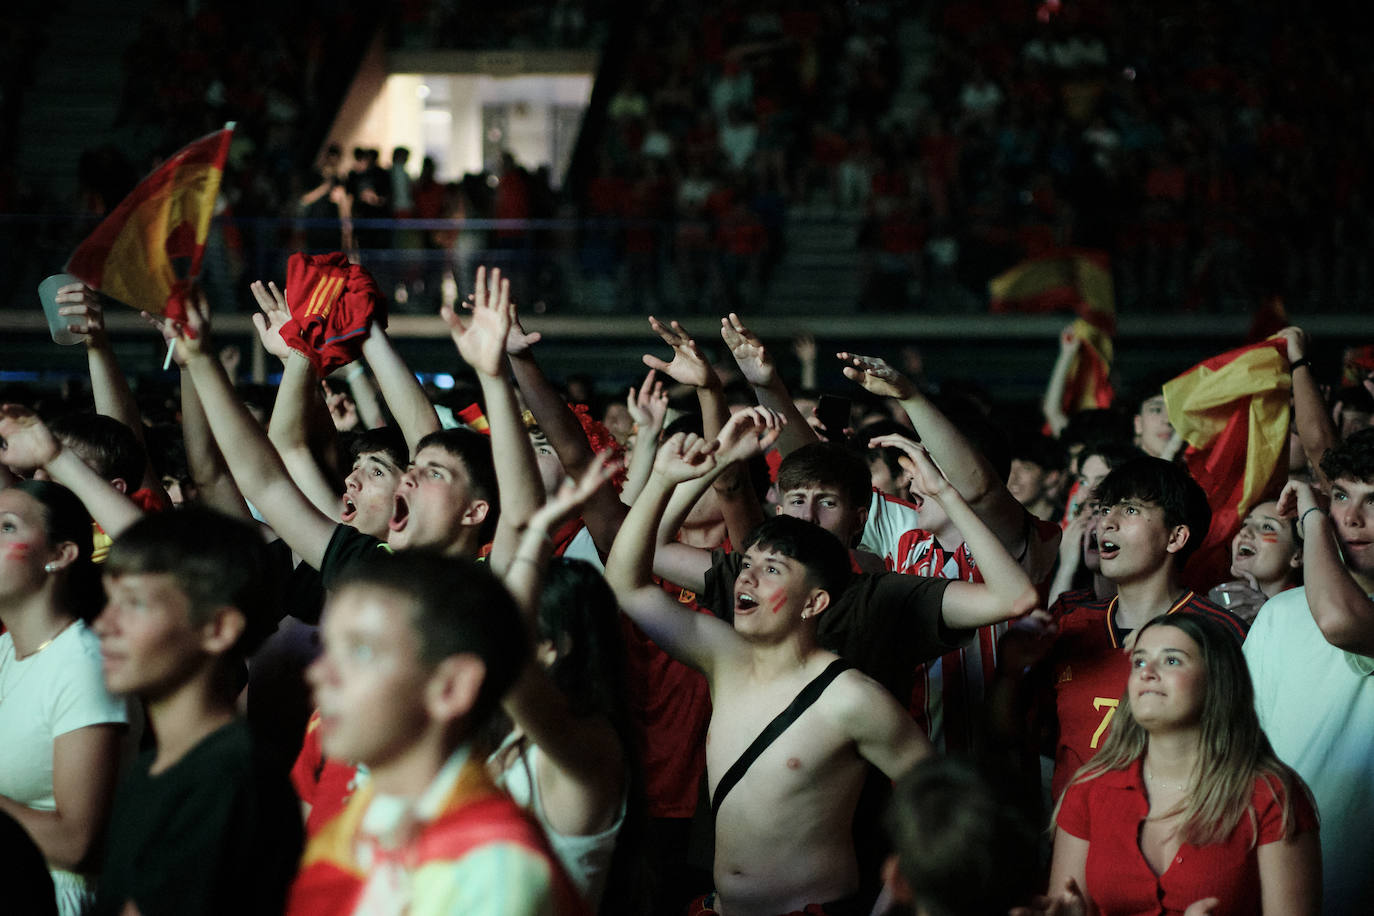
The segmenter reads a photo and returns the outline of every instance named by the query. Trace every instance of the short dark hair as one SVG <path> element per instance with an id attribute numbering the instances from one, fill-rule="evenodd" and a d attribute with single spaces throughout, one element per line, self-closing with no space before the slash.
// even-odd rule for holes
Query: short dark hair
<path id="1" fill-rule="evenodd" d="M 419 659 L 431 668 L 450 656 L 470 653 L 481 659 L 487 671 L 467 721 L 470 728 L 478 727 L 489 718 L 532 654 L 528 637 L 511 596 L 486 564 L 462 558 L 450 558 L 419 549 L 392 554 L 381 550 L 348 567 L 335 584 L 335 594 L 349 587 L 377 587 L 407 599 L 410 605 L 412 626 L 419 642 Z"/>
<path id="2" fill-rule="evenodd" d="M 754 547 L 772 550 L 801 564 L 815 583 L 830 594 L 833 603 L 848 584 L 852 576 L 849 552 L 836 536 L 818 525 L 785 515 L 779 515 L 766 520 L 751 531 L 741 549 L 742 553 Z"/>
<path id="3" fill-rule="evenodd" d="M 992 784 L 971 765 L 956 758 L 931 756 L 922 761 L 896 783 L 886 815 L 886 826 L 897 856 L 899 871 L 911 889 L 916 905 L 932 916 L 1003 916 L 1013 907 L 1027 903 L 1036 885 L 1035 831 L 1022 811 L 998 798 Z"/>
<path id="4" fill-rule="evenodd" d="M 1144 452 L 1128 442 L 1115 440 L 1099 440 L 1085 443 L 1079 455 L 1079 468 L 1081 472 L 1083 462 L 1088 458 L 1095 456 L 1100 458 L 1107 466 L 1109 471 L 1130 461 L 1145 456 Z"/>
<path id="5" fill-rule="evenodd" d="M 1047 472 L 1065 470 L 1065 452 L 1056 440 L 1040 432 L 1015 437 L 1009 445 L 1012 460 L 1022 460 L 1033 464 Z"/>
<path id="6" fill-rule="evenodd" d="M 237 660 L 250 656 L 274 630 L 282 616 L 281 595 L 285 572 L 255 525 L 205 507 L 188 506 L 178 511 L 149 513 L 115 539 L 103 569 L 107 575 L 169 574 L 188 599 L 192 625 L 207 622 L 217 607 L 230 606 L 239 610 L 246 620 L 245 630 L 227 655 Z"/>
<path id="7" fill-rule="evenodd" d="M 1320 462 L 1321 471 L 1333 482 L 1341 478 L 1374 484 L 1374 428 L 1367 428 L 1354 433 L 1342 442 L 1327 450 Z"/>
<path id="8" fill-rule="evenodd" d="M 383 453 L 400 469 L 405 469 L 410 461 L 409 451 L 403 433 L 395 426 L 384 426 L 378 428 L 359 431 L 348 435 L 345 440 L 350 465 L 364 454 Z"/>
<path id="9" fill-rule="evenodd" d="M 1163 509 L 1165 525 L 1171 528 L 1180 525 L 1188 526 L 1190 534 L 1188 540 L 1176 555 L 1180 566 L 1202 543 L 1207 535 L 1212 515 L 1205 493 L 1188 472 L 1174 463 L 1150 456 L 1140 456 L 1114 468 L 1097 488 L 1096 497 L 1102 508 L 1109 508 L 1129 499 L 1156 504 Z"/>
<path id="10" fill-rule="evenodd" d="M 91 412 L 78 412 L 57 417 L 47 424 L 53 435 L 66 446 L 71 448 L 105 480 L 123 479 L 131 491 L 136 490 L 142 481 L 147 463 L 146 453 L 132 429 L 114 418 Z"/>
<path id="11" fill-rule="evenodd" d="M 460 460 L 468 475 L 474 496 L 484 500 L 489 504 L 489 510 L 478 533 L 482 542 L 490 541 L 494 535 L 500 511 L 499 497 L 493 453 L 489 437 L 473 430 L 461 428 L 439 429 L 426 435 L 416 445 L 416 455 L 425 448 L 432 446 L 441 448 Z"/>
<path id="12" fill-rule="evenodd" d="M 783 459 L 778 469 L 777 486 L 780 493 L 808 486 L 833 486 L 842 492 L 855 508 L 866 508 L 869 504 L 872 490 L 871 473 L 864 457 L 846 445 L 830 442 L 814 442 L 797 449 Z"/>

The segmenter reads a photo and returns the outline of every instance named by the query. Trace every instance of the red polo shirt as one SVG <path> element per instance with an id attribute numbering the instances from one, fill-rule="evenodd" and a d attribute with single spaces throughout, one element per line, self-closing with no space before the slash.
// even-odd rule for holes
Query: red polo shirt
<path id="1" fill-rule="evenodd" d="M 1086 867 L 1086 891 L 1104 916 L 1175 916 L 1199 899 L 1217 896 L 1221 901 L 1213 916 L 1258 916 L 1262 912 L 1257 847 L 1282 839 L 1282 788 L 1276 779 L 1257 777 L 1251 799 L 1254 818 L 1243 817 L 1225 842 L 1199 847 L 1184 843 L 1162 875 L 1156 875 L 1137 845 L 1140 825 L 1150 811 L 1138 760 L 1127 769 L 1111 771 L 1088 782 L 1069 785 L 1056 821 L 1068 834 L 1090 841 Z M 1305 790 L 1295 800 L 1296 834 L 1316 829 L 1316 815 Z"/>

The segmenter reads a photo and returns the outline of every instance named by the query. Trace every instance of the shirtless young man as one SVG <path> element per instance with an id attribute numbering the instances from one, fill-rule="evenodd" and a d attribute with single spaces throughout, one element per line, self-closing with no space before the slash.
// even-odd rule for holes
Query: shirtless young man
<path id="1" fill-rule="evenodd" d="M 897 701 L 875 681 L 853 669 L 842 670 L 830 682 L 822 680 L 813 702 L 742 770 L 736 763 L 773 721 L 799 699 L 809 685 L 840 660 L 816 644 L 816 623 L 851 576 L 848 552 L 838 538 L 816 525 L 783 515 L 767 521 L 743 544 L 744 562 L 734 587 L 734 624 L 681 607 L 650 580 L 656 529 L 678 484 L 705 475 L 716 463 L 741 459 L 776 436 L 763 417 L 753 424 L 735 417 L 716 441 L 708 444 L 694 436 L 674 436 L 661 448 L 649 481 L 627 517 L 607 562 L 606 575 L 627 614 L 667 652 L 706 674 L 714 706 L 707 741 L 708 778 L 716 814 L 715 893 L 697 911 L 735 916 L 777 916 L 820 903 L 826 912 L 839 912 L 859 887 L 859 869 L 851 837 L 851 822 L 869 761 L 894 780 L 930 752 L 930 745 Z"/>

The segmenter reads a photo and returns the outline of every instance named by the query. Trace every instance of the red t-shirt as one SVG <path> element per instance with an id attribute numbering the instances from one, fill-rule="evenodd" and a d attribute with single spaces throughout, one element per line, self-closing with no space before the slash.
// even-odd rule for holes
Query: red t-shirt
<path id="1" fill-rule="evenodd" d="M 1282 785 L 1273 777 L 1257 777 L 1250 802 L 1255 818 L 1243 816 L 1227 841 L 1199 847 L 1184 843 L 1162 875 L 1156 875 L 1137 845 L 1140 825 L 1150 811 L 1141 775 L 1140 760 L 1127 769 L 1111 771 L 1088 782 L 1074 784 L 1068 788 L 1057 818 L 1058 826 L 1073 836 L 1089 841 L 1085 890 L 1105 916 L 1172 916 L 1183 913 L 1192 902 L 1212 896 L 1221 899 L 1214 916 L 1260 916 L 1261 902 L 1257 847 L 1283 839 Z M 1317 823 L 1314 809 L 1305 791 L 1298 792 L 1294 802 L 1295 834 L 1315 830 Z"/>
<path id="2" fill-rule="evenodd" d="M 1057 799 L 1080 766 L 1093 756 L 1105 738 L 1128 679 L 1131 665 L 1123 647 L 1130 632 L 1117 629 L 1114 620 L 1118 599 L 1096 600 L 1089 590 L 1064 593 L 1050 610 L 1060 630 L 1048 660 L 1053 676 L 1053 687 L 1058 726 L 1052 793 Z M 1241 642 L 1249 628 L 1243 621 L 1190 591 L 1177 601 L 1166 613 L 1185 611 L 1202 614 L 1222 624 Z"/>

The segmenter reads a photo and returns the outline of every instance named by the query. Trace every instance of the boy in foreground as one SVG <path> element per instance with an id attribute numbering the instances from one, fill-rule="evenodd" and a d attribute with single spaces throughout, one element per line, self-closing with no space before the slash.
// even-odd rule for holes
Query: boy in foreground
<path id="1" fill-rule="evenodd" d="M 900 705 L 881 685 L 817 645 L 816 622 L 850 580 L 849 555 L 841 541 L 817 525 L 783 515 L 765 522 L 742 544 L 743 562 L 733 590 L 733 624 L 683 608 L 651 581 L 655 531 L 678 484 L 705 475 L 714 465 L 718 447 L 730 461 L 743 449 L 678 435 L 661 448 L 651 478 L 628 515 L 607 562 L 606 574 L 628 616 L 668 653 L 706 674 L 714 706 L 707 741 L 708 777 L 716 820 L 715 893 L 697 902 L 694 912 L 765 916 L 803 911 L 834 913 L 855 911 L 860 874 L 851 836 L 851 824 L 868 761 L 894 780 L 930 752 L 929 744 Z M 758 444 L 766 445 L 776 433 L 761 432 Z"/>
<path id="2" fill-rule="evenodd" d="M 469 916 L 560 916 L 585 912 L 582 904 L 536 826 L 488 778 L 482 757 L 473 755 L 470 739 L 487 720 L 524 665 L 530 651 L 514 602 L 491 573 L 473 561 L 410 552 L 393 555 L 379 554 L 351 566 L 341 576 L 323 617 L 324 654 L 307 671 L 320 713 L 318 728 L 326 756 L 366 765 L 369 781 L 309 842 L 287 907 L 290 914 L 460 913 Z"/>
<path id="3" fill-rule="evenodd" d="M 96 622 L 108 690 L 142 698 L 157 747 L 141 756 L 117 788 L 101 871 L 97 913 L 122 915 L 279 913 L 302 844 L 299 808 L 284 775 L 256 748 L 246 724 L 236 715 L 235 700 L 245 681 L 244 659 L 260 644 L 279 616 L 272 611 L 279 594 L 266 546 L 254 527 L 206 509 L 188 508 L 178 512 L 149 515 L 127 529 L 114 544 L 104 570 L 108 603 Z"/>

